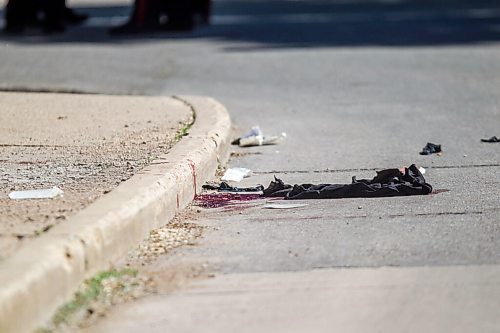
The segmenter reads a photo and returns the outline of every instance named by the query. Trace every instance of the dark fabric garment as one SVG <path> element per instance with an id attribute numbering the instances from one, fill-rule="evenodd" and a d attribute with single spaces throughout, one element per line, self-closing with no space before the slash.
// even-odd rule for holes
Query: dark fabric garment
<path id="1" fill-rule="evenodd" d="M 441 145 L 439 144 L 427 143 L 420 153 L 420 155 L 428 155 L 441 152 Z"/>
<path id="2" fill-rule="evenodd" d="M 419 195 L 425 195 L 432 192 L 432 186 L 426 182 L 423 176 L 415 165 L 410 165 L 403 174 L 399 169 L 388 169 L 377 172 L 377 176 L 370 180 L 364 179 L 357 180 L 354 176 L 351 184 L 304 184 L 291 186 L 283 183 L 280 179 L 276 179 L 264 191 L 264 196 L 269 197 L 282 197 L 289 200 L 300 199 L 325 199 L 385 197 Z"/>
<path id="3" fill-rule="evenodd" d="M 229 184 L 225 182 L 220 182 L 222 183 L 218 186 L 212 185 L 203 185 L 202 188 L 205 189 L 212 190 L 216 190 L 220 192 L 257 192 L 265 190 L 263 189 L 265 188 L 261 185 L 255 186 L 256 187 L 251 187 L 243 188 L 230 186 Z"/>
<path id="4" fill-rule="evenodd" d="M 495 143 L 500 142 L 500 139 L 495 136 L 492 137 L 488 139 L 481 139 L 481 142 Z"/>
<path id="5" fill-rule="evenodd" d="M 263 190 L 263 196 L 268 197 L 284 197 L 290 192 L 293 187 L 293 186 L 286 184 L 280 179 L 274 177 L 274 179 L 267 188 Z"/>

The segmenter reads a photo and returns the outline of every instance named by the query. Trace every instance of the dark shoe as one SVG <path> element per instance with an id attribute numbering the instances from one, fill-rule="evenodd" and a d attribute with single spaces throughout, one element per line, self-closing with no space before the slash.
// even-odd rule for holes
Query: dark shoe
<path id="1" fill-rule="evenodd" d="M 167 24 L 163 25 L 163 30 L 167 31 L 178 32 L 186 31 L 190 31 L 194 29 L 194 22 L 189 20 L 185 21 L 169 22 Z"/>
<path id="2" fill-rule="evenodd" d="M 20 25 L 6 24 L 3 29 L 4 32 L 10 34 L 19 34 L 24 32 L 25 28 L 25 26 L 24 25 Z"/>
<path id="3" fill-rule="evenodd" d="M 182 1 L 173 1 L 169 2 L 169 6 L 165 9 L 168 17 L 168 21 L 164 26 L 165 30 L 170 31 L 188 31 L 193 29 L 194 27 L 195 5 L 192 0 L 186 0 Z"/>

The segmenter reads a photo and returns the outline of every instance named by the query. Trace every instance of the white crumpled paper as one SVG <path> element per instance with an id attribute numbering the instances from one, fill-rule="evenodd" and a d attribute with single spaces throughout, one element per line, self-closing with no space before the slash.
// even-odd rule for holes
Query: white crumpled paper
<path id="1" fill-rule="evenodd" d="M 265 136 L 259 126 L 253 126 L 250 131 L 243 136 L 239 138 L 239 146 L 242 147 L 258 146 L 267 145 L 274 145 L 279 143 L 287 137 L 286 133 L 282 133 L 278 136 Z"/>
<path id="2" fill-rule="evenodd" d="M 252 173 L 252 170 L 245 168 L 228 168 L 225 173 L 221 179 L 223 181 L 232 181 L 239 182 L 245 178 L 249 177 Z"/>

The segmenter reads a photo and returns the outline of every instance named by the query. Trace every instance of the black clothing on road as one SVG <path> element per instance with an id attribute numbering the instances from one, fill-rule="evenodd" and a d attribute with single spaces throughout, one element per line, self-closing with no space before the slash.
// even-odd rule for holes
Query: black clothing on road
<path id="1" fill-rule="evenodd" d="M 409 167 L 404 169 L 404 173 L 397 169 L 388 169 L 377 172 L 377 176 L 370 180 L 364 179 L 357 180 L 354 176 L 351 184 L 304 184 L 291 186 L 276 178 L 263 192 L 265 197 L 282 197 L 289 200 L 298 199 L 326 199 L 387 197 L 417 195 L 425 195 L 432 192 L 432 186 L 426 182 L 423 176 L 414 164 Z"/>
<path id="2" fill-rule="evenodd" d="M 254 187 L 248 187 L 244 188 L 238 187 L 234 187 L 225 182 L 220 182 L 222 183 L 218 186 L 212 185 L 203 185 L 202 188 L 205 189 L 212 190 L 216 190 L 220 192 L 259 192 L 264 190 L 264 188 L 262 185 L 258 185 Z"/>

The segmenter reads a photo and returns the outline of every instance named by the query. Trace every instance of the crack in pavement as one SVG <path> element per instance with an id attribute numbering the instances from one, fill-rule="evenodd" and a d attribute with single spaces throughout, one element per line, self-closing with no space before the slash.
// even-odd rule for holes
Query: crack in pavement
<path id="1" fill-rule="evenodd" d="M 283 170 L 261 171 L 254 171 L 253 174 L 261 174 L 261 175 L 278 173 L 291 174 L 296 174 L 319 173 L 335 173 L 346 172 L 369 171 L 378 171 L 386 168 L 378 167 L 380 168 L 357 168 L 335 169 L 329 169 L 329 168 L 321 170 Z M 496 167 L 500 167 L 500 163 L 495 163 L 493 164 L 481 164 L 463 165 L 453 166 L 455 165 L 443 166 L 433 166 L 431 167 L 427 166 L 423 166 L 424 168 L 435 169 L 468 169 L 473 168 Z"/>
<path id="2" fill-rule="evenodd" d="M 71 147 L 67 145 L 56 145 L 36 144 L 8 144 L 0 143 L 0 147 L 19 147 L 38 148 L 62 148 Z M 70 146 L 72 147 L 83 147 L 85 146 Z"/>
<path id="3" fill-rule="evenodd" d="M 406 217 L 411 216 L 415 217 L 428 216 L 433 216 L 454 215 L 479 215 L 483 214 L 483 211 L 462 211 L 458 212 L 438 212 L 426 213 L 406 214 L 392 214 L 387 216 L 391 218 L 402 217 Z M 497 209 L 493 209 L 491 210 L 495 210 Z"/>
<path id="4" fill-rule="evenodd" d="M 129 95 L 126 93 L 105 93 L 97 91 L 75 89 L 53 88 L 47 87 L 49 88 L 34 88 L 22 86 L 16 86 L 8 87 L 10 86 L 0 87 L 0 92 L 28 93 L 55 93 L 66 94 L 89 95 L 114 95 L 118 96 L 123 95 Z"/>
<path id="5" fill-rule="evenodd" d="M 371 215 L 348 215 L 344 216 L 332 217 L 332 220 L 357 219 L 378 217 L 379 219 L 384 218 L 412 217 L 427 217 L 431 216 L 462 215 L 481 215 L 487 211 L 495 211 L 500 209 L 486 209 L 482 211 L 469 211 L 443 212 L 427 213 L 405 214 L 397 214 L 381 215 L 377 214 Z M 300 216 L 299 219 L 302 220 L 320 220 L 326 217 L 323 215 L 318 215 L 316 216 Z M 273 221 L 284 220 L 288 221 L 294 219 L 293 217 L 288 216 L 284 217 L 273 217 L 272 219 Z"/>

